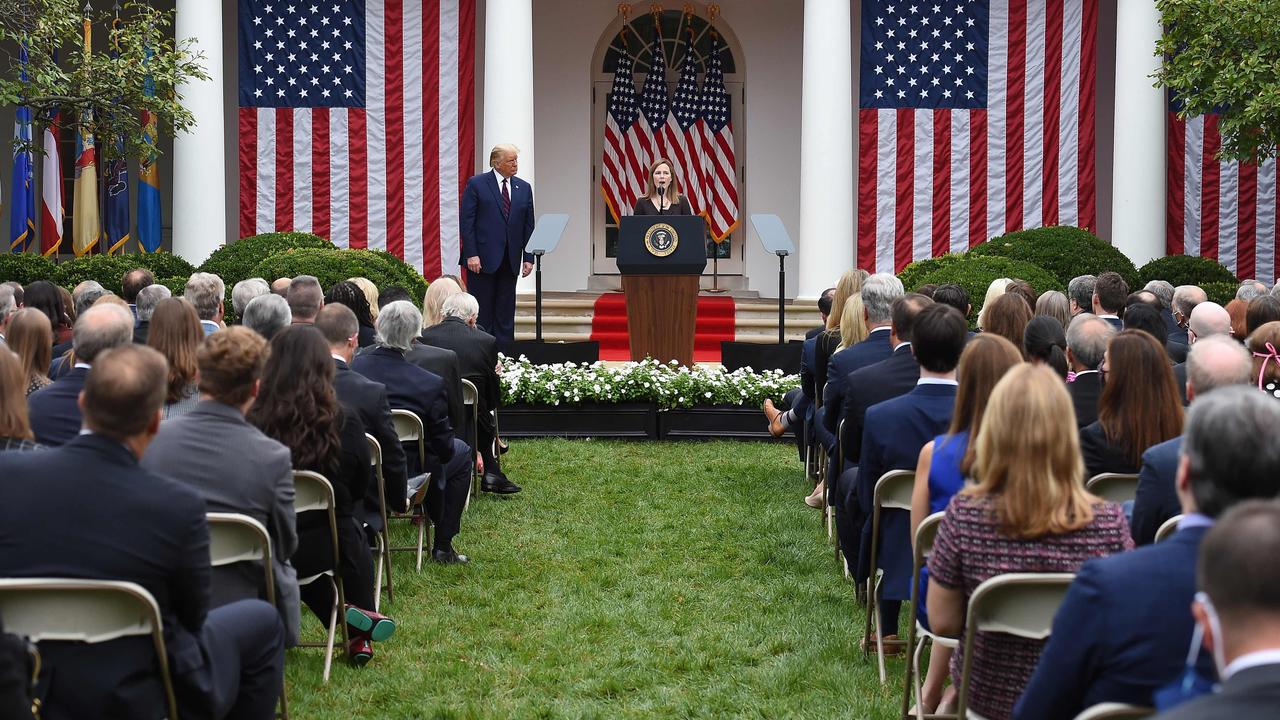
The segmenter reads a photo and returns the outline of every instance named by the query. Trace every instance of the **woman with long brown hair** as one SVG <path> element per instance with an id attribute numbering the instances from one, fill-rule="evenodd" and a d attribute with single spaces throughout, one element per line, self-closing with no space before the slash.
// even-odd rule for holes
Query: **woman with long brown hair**
<path id="1" fill-rule="evenodd" d="M 40 447 L 34 441 L 29 422 L 28 408 L 24 393 L 27 382 L 23 372 L 21 359 L 13 352 L 0 344 L 0 451 L 21 450 L 30 450 Z"/>
<path id="2" fill-rule="evenodd" d="M 644 195 L 637 199 L 633 208 L 633 214 L 639 216 L 666 215 L 693 215 L 689 200 L 680 193 L 680 183 L 673 163 L 669 159 L 659 158 L 652 163 L 648 170 Z"/>
<path id="3" fill-rule="evenodd" d="M 982 311 L 984 324 L 982 329 L 983 333 L 989 333 L 999 335 L 1010 341 L 1021 353 L 1026 328 L 1033 317 L 1033 312 L 1022 295 L 1017 293 L 1004 293 L 995 298 L 989 305 L 984 305 Z"/>
<path id="4" fill-rule="evenodd" d="M 1134 546 L 1122 508 L 1086 493 L 1083 484 L 1083 470 L 1075 428 L 1073 405 L 1062 380 L 1046 367 L 1021 364 L 1009 370 L 992 391 L 974 441 L 973 484 L 962 489 L 951 499 L 939 528 L 929 562 L 928 617 L 933 631 L 946 636 L 961 637 L 968 601 L 979 584 L 996 575 L 1020 572 L 1075 572 L 1086 559 L 1123 551 Z M 1034 670 L 1045 641 L 997 633 L 980 633 L 974 643 L 969 691 L 969 709 L 991 720 L 1011 717 L 1014 705 Z M 955 652 L 951 662 L 952 678 L 959 680 L 962 651 Z"/>
<path id="5" fill-rule="evenodd" d="M 6 340 L 9 347 L 19 358 L 26 387 L 25 393 L 28 395 L 52 383 L 48 376 L 52 355 L 52 328 L 49 319 L 41 310 L 29 307 L 18 311 L 11 319 Z"/>
<path id="6" fill-rule="evenodd" d="M 1124 330 L 1110 340 L 1100 369 L 1104 383 L 1099 402 L 1098 420 L 1080 430 L 1080 443 L 1088 478 L 1104 472 L 1137 473 L 1141 466 L 1141 456 L 1149 447 L 1182 434 L 1183 408 L 1167 353 L 1157 340 L 1148 333 L 1137 330 Z"/>
<path id="7" fill-rule="evenodd" d="M 194 306 L 184 299 L 171 297 L 161 300 L 157 305 L 150 322 L 147 344 L 161 353 L 168 360 L 169 373 L 164 410 L 164 418 L 179 416 L 193 409 L 198 402 L 196 352 L 205 336 Z"/>

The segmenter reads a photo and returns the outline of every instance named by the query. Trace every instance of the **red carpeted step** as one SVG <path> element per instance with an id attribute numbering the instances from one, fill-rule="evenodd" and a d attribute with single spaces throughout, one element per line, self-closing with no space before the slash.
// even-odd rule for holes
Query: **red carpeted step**
<path id="1" fill-rule="evenodd" d="M 699 296 L 697 307 L 694 358 L 695 362 L 717 362 L 721 360 L 720 345 L 722 341 L 735 339 L 736 323 L 736 307 L 732 298 L 723 296 L 707 297 Z M 604 293 L 597 299 L 594 306 L 591 339 L 600 343 L 600 359 L 605 360 L 630 360 L 629 338 L 627 329 L 625 296 L 621 293 Z"/>

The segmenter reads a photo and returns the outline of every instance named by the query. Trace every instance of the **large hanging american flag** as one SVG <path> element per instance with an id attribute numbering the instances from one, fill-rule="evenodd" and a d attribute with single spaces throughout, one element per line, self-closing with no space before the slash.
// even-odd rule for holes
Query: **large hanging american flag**
<path id="1" fill-rule="evenodd" d="M 387 250 L 431 278 L 456 271 L 459 259 L 459 202 L 461 189 L 474 163 L 474 74 L 475 0 L 239 0 L 239 85 L 240 235 L 289 230 L 312 232 L 331 239 L 340 247 Z"/>
<path id="2" fill-rule="evenodd" d="M 873 271 L 895 272 L 912 261 L 966 249 L 985 240 L 1018 229 L 1052 225 L 1075 225 L 1095 230 L 1094 101 L 1097 0 L 864 0 L 862 8 L 859 133 L 858 266 Z"/>
<path id="3" fill-rule="evenodd" d="M 667 157 L 665 135 L 663 130 L 669 115 L 668 109 L 667 68 L 660 38 L 655 38 L 651 46 L 650 65 L 643 87 L 640 101 L 639 138 L 645 153 L 642 165 L 645 169 L 644 177 L 641 181 L 640 193 L 643 193 L 648 167 L 659 158 Z"/>
<path id="4" fill-rule="evenodd" d="M 687 51 L 682 62 L 680 77 L 670 104 L 668 117 L 664 129 L 664 140 L 669 158 L 675 163 L 681 191 L 687 196 L 694 214 L 702 214 L 706 209 L 705 205 L 701 159 L 702 132 L 701 125 L 701 96 L 698 88 L 696 59 Z M 689 28 L 687 48 L 693 46 L 693 32 Z"/>
<path id="5" fill-rule="evenodd" d="M 605 127 L 602 163 L 601 192 L 616 223 L 621 216 L 630 215 L 637 198 L 643 190 L 637 188 L 645 174 L 643 163 L 643 148 L 639 140 L 639 113 L 633 75 L 633 61 L 629 53 L 624 51 L 619 54 L 608 105 Z"/>
<path id="6" fill-rule="evenodd" d="M 703 131 L 702 175 L 704 180 L 705 215 L 712 238 L 718 242 L 727 237 L 739 224 L 736 161 L 732 124 L 730 96 L 724 85 L 723 64 L 720 54 L 722 46 L 718 36 L 714 36 L 703 87 L 701 127 Z"/>
<path id="7" fill-rule="evenodd" d="M 1276 250 L 1280 235 L 1280 224 L 1277 220 L 1278 197 L 1277 162 L 1274 158 L 1259 164 L 1217 160 L 1216 155 L 1221 145 L 1217 114 L 1211 114 L 1180 120 L 1171 110 L 1168 123 L 1167 200 L 1167 254 L 1201 256 L 1215 259 L 1240 277 L 1261 279 L 1269 283 L 1280 273 Z"/>

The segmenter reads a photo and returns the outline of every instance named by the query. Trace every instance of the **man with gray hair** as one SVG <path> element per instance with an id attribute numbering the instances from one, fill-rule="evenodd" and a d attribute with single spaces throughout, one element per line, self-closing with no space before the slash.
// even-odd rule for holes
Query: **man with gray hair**
<path id="1" fill-rule="evenodd" d="M 250 301 L 257 297 L 271 292 L 270 287 L 264 278 L 249 278 L 238 282 L 233 288 L 232 293 L 233 310 L 237 318 L 242 318 L 245 310 Z"/>
<path id="2" fill-rule="evenodd" d="M 1179 334 L 1171 333 L 1170 338 L 1188 345 L 1190 344 L 1187 334 L 1187 328 L 1191 314 L 1196 306 L 1201 303 L 1207 301 L 1207 295 L 1203 289 L 1194 285 L 1183 285 L 1175 288 L 1171 310 L 1175 321 L 1179 328 Z"/>
<path id="3" fill-rule="evenodd" d="M 1230 315 L 1222 306 L 1214 302 L 1206 300 L 1197 304 L 1190 314 L 1188 324 L 1188 335 L 1189 347 L 1193 347 L 1199 341 L 1208 337 L 1218 335 L 1231 336 L 1232 331 Z M 1183 362 L 1172 366 L 1184 406 L 1189 402 L 1185 389 L 1188 377 L 1187 363 Z"/>
<path id="4" fill-rule="evenodd" d="M 1171 357 L 1177 362 L 1184 362 L 1187 349 L 1187 344 L 1184 330 L 1180 327 L 1175 318 L 1172 311 L 1175 290 L 1171 283 L 1163 280 L 1151 280 L 1142 289 L 1155 295 L 1160 305 L 1160 314 L 1165 324 L 1168 335 L 1166 346 Z"/>
<path id="5" fill-rule="evenodd" d="M 168 287 L 160 284 L 153 284 L 145 287 L 137 293 L 135 309 L 137 320 L 133 335 L 133 342 L 137 344 L 146 344 L 149 334 L 149 323 L 159 302 L 170 297 L 172 293 Z"/>
<path id="6" fill-rule="evenodd" d="M 12 315 L 17 311 L 17 306 L 14 293 L 12 288 L 5 285 L 0 285 L 0 347 L 4 347 L 8 325 Z"/>
<path id="7" fill-rule="evenodd" d="M 79 433 L 81 425 L 81 412 L 78 401 L 91 365 L 97 356 L 109 349 L 131 343 L 134 321 L 132 313 L 125 306 L 113 304 L 102 304 L 91 307 L 78 317 L 73 330 L 73 346 L 74 366 L 50 385 L 32 394 L 28 399 L 30 422 L 36 441 L 45 445 L 61 445 L 69 441 Z"/>
<path id="8" fill-rule="evenodd" d="M 307 275 L 300 275 L 292 280 L 285 295 L 292 317 L 292 324 L 313 324 L 316 316 L 324 304 L 324 295 L 322 287 L 316 277 Z"/>
<path id="9" fill-rule="evenodd" d="M 1066 334 L 1067 346 L 1066 356 L 1071 370 L 1075 373 L 1073 381 L 1066 386 L 1074 406 L 1078 427 L 1082 428 L 1096 421 L 1102 389 L 1102 379 L 1098 370 L 1103 360 L 1107 345 L 1117 331 L 1111 324 L 1091 313 L 1084 312 L 1076 315 L 1069 326 Z"/>
<path id="10" fill-rule="evenodd" d="M 455 550 L 452 543 L 460 528 L 460 519 L 470 488 L 471 449 L 465 442 L 455 437 L 449 418 L 449 407 L 445 382 L 442 378 L 406 361 L 403 355 L 411 346 L 422 323 L 421 313 L 411 302 L 397 301 L 382 307 L 376 321 L 377 345 L 353 359 L 350 369 L 386 387 L 390 408 L 411 411 L 422 421 L 427 451 L 423 464 L 419 463 L 417 443 L 406 446 L 407 472 L 410 479 L 407 490 L 415 500 L 423 503 L 435 526 L 432 560 L 444 564 L 465 564 L 469 559 Z M 425 494 L 418 492 L 424 480 L 422 473 L 430 473 Z"/>
<path id="11" fill-rule="evenodd" d="M 1091 311 L 1096 278 L 1093 274 L 1088 274 L 1074 277 L 1068 284 L 1068 296 L 1071 316 L 1074 317 Z"/>
<path id="12" fill-rule="evenodd" d="M 269 341 L 279 332 L 290 325 L 292 321 L 291 311 L 286 300 L 279 295 L 273 294 L 257 296 L 247 303 L 241 319 L 241 324 L 257 333 Z"/>
<path id="13" fill-rule="evenodd" d="M 185 287 L 184 298 L 194 306 L 206 336 L 221 329 L 224 314 L 225 284 L 219 276 L 209 273 L 197 272 L 190 277 Z"/>
<path id="14" fill-rule="evenodd" d="M 1268 294 L 1268 288 L 1264 282 L 1254 279 L 1246 279 L 1239 284 L 1235 298 L 1247 303 L 1256 298 Z"/>
<path id="15" fill-rule="evenodd" d="M 77 317 L 89 308 L 100 298 L 110 293 L 99 283 L 89 279 L 78 284 L 72 293 L 74 309 Z"/>

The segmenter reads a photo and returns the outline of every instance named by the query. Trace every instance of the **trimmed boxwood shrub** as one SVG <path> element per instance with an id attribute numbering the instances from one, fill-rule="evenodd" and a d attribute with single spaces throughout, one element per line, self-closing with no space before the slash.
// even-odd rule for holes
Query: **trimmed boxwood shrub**
<path id="1" fill-rule="evenodd" d="M 37 254 L 27 253 L 6 253 L 0 255 L 0 282 L 16 281 L 24 286 L 32 282 L 51 279 L 55 273 L 55 264 L 48 259 Z"/>
<path id="2" fill-rule="evenodd" d="M 87 255 L 62 262 L 55 267 L 53 281 L 69 289 L 86 280 L 94 280 L 113 293 L 120 293 L 122 276 L 130 270 L 141 267 L 150 270 L 155 277 L 179 277 L 186 278 L 196 271 L 192 265 L 182 258 L 167 252 L 120 255 Z"/>
<path id="3" fill-rule="evenodd" d="M 1235 299 L 1236 293 L 1240 286 L 1240 283 L 1234 279 L 1228 282 L 1214 282 L 1202 283 L 1198 285 L 1206 292 L 1208 300 L 1212 301 L 1224 306 L 1231 301 Z"/>
<path id="4" fill-rule="evenodd" d="M 1172 255 L 1151 260 L 1139 270 L 1139 287 L 1153 280 L 1164 280 L 1175 286 L 1186 285 L 1195 285 L 1203 287 L 1208 283 L 1236 283 L 1236 277 L 1230 270 L 1211 258 L 1182 255 Z"/>
<path id="5" fill-rule="evenodd" d="M 999 278 L 1022 279 L 1030 283 L 1038 294 L 1050 290 L 1063 290 L 1065 283 L 1061 283 L 1054 274 L 1029 262 L 996 256 L 984 256 L 970 253 L 946 263 L 919 278 L 919 284 L 959 284 L 968 292 L 972 309 L 969 319 L 971 326 L 976 324 L 976 319 L 990 283 Z"/>
<path id="6" fill-rule="evenodd" d="M 940 256 L 921 260 L 913 262 L 904 267 L 897 275 L 907 293 L 911 292 L 925 283 L 921 281 L 923 277 L 937 270 L 963 258 L 964 254 L 947 254 Z"/>
<path id="7" fill-rule="evenodd" d="M 222 278 L 229 292 L 240 281 L 254 276 L 254 268 L 268 257 L 294 249 L 311 248 L 336 250 L 332 242 L 314 234 L 297 232 L 276 232 L 246 237 L 216 250 L 200 266 L 201 271 L 215 274 Z M 278 276 L 264 278 L 270 282 Z"/>
<path id="8" fill-rule="evenodd" d="M 425 294 L 427 286 L 425 279 L 413 272 L 411 268 L 393 257 L 366 250 L 330 250 L 311 248 L 303 248 L 274 255 L 264 260 L 253 268 L 249 277 L 293 277 L 304 274 L 315 276 L 326 290 L 336 283 L 352 277 L 363 276 L 375 284 L 380 291 L 393 286 L 405 287 L 413 297 L 421 297 Z"/>
<path id="9" fill-rule="evenodd" d="M 1086 274 L 1097 275 L 1105 271 L 1114 271 L 1120 274 L 1132 290 L 1138 287 L 1138 272 L 1132 262 L 1122 252 L 1084 229 L 1066 226 L 1054 226 L 1017 231 L 995 238 L 970 249 L 969 255 L 998 256 L 1030 262 L 1052 273 L 1065 288 L 1073 277 Z"/>
<path id="10" fill-rule="evenodd" d="M 386 260 L 399 281 L 391 283 L 392 286 L 399 286 L 409 291 L 415 299 L 415 303 L 421 304 L 427 284 L 422 274 L 406 263 L 388 252 L 380 250 L 368 250 L 372 253 Z M 375 282 L 381 291 L 383 286 Z"/>
<path id="11" fill-rule="evenodd" d="M 156 283 L 167 287 L 175 297 L 180 297 L 184 294 L 186 284 L 190 276 L 182 277 L 176 277 L 157 278 Z M 229 314 L 231 310 L 230 302 L 226 302 L 226 312 Z"/>

